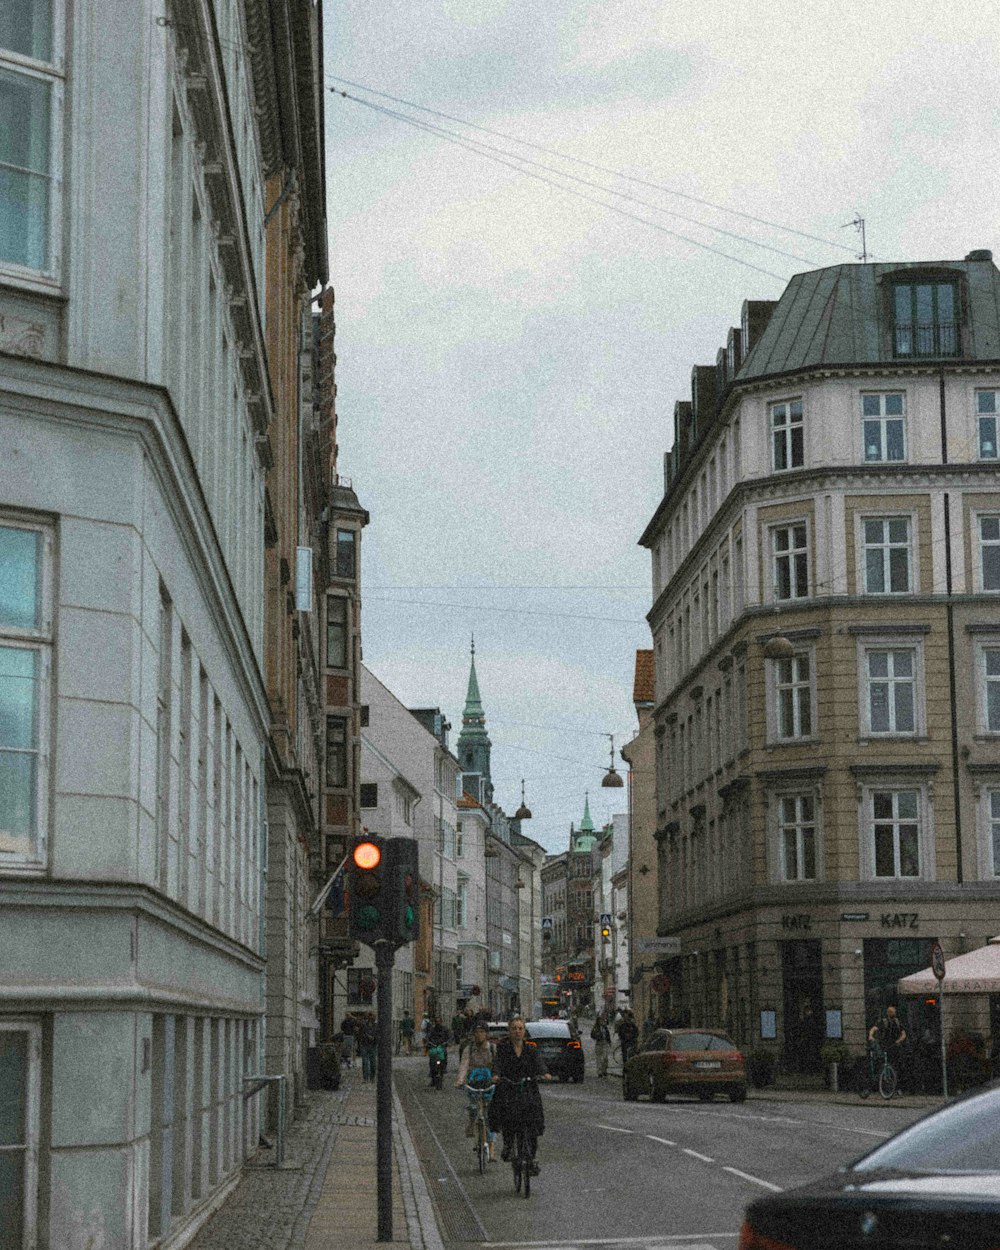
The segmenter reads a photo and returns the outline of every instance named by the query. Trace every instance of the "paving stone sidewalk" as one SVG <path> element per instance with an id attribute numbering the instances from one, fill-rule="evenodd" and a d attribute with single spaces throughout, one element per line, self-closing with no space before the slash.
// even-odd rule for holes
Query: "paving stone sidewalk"
<path id="1" fill-rule="evenodd" d="M 189 1244 L 189 1250 L 324 1250 L 328 1247 L 349 1247 L 358 1250 L 376 1246 L 377 1216 L 375 1152 L 375 1085 L 362 1083 L 359 1071 L 346 1071 L 339 1092 L 310 1091 L 308 1110 L 291 1124 L 286 1143 L 284 1168 L 271 1167 L 272 1151 L 261 1151 L 245 1168 L 239 1184 Z M 393 1245 L 412 1250 L 438 1250 L 440 1243 L 430 1201 L 397 1101 L 395 1113 L 393 1164 Z"/>

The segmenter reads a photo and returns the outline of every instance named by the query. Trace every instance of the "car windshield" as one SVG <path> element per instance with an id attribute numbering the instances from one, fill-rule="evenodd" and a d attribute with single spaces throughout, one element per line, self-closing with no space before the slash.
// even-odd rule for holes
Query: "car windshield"
<path id="1" fill-rule="evenodd" d="M 719 1050 L 728 1051 L 736 1049 L 735 1044 L 727 1038 L 719 1035 L 699 1032 L 673 1034 L 671 1038 L 671 1049 L 683 1051 L 696 1051 Z"/>
<path id="2" fill-rule="evenodd" d="M 572 1035 L 568 1022 L 543 1020 L 529 1022 L 526 1027 L 528 1036 L 533 1040 L 554 1038 L 565 1039 Z"/>
<path id="3" fill-rule="evenodd" d="M 910 1126 L 884 1144 L 855 1162 L 851 1168 L 860 1171 L 883 1169 L 936 1173 L 947 1172 L 1000 1172 L 1000 1086 L 943 1108 Z"/>

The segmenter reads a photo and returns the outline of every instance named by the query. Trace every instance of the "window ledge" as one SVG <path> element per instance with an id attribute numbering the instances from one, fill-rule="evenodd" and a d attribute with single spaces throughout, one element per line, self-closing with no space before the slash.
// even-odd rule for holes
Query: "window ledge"
<path id="1" fill-rule="evenodd" d="M 888 733 L 880 734 L 860 735 L 856 740 L 858 745 L 869 746 L 887 742 L 898 742 L 922 744 L 928 743 L 932 740 L 926 734 L 908 733 Z"/>
<path id="2" fill-rule="evenodd" d="M 807 736 L 769 740 L 765 745 L 765 749 L 769 751 L 780 748 L 799 746 L 812 746 L 820 744 L 822 740 L 820 737 L 813 735 Z"/>
<path id="3" fill-rule="evenodd" d="M 6 268 L 0 261 L 0 289 L 5 288 L 42 295 L 61 300 L 65 300 L 67 296 L 60 281 L 54 277 Z"/>
<path id="4" fill-rule="evenodd" d="M 924 634 L 929 634 L 932 630 L 931 624 L 927 622 L 901 623 L 885 623 L 878 623 L 847 625 L 847 635 L 858 636 L 872 635 L 893 636 L 900 636 Z"/>

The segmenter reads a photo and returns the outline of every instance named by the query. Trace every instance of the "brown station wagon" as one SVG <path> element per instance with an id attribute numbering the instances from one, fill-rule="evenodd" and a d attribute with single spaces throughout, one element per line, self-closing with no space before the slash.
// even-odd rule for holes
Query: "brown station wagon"
<path id="1" fill-rule="evenodd" d="M 709 1101 L 715 1093 L 724 1093 L 734 1102 L 744 1101 L 748 1093 L 744 1058 L 734 1042 L 723 1031 L 711 1029 L 662 1029 L 655 1032 L 644 1049 L 630 1058 L 623 1070 L 623 1096 L 626 1101 L 634 1101 L 642 1094 L 648 1094 L 651 1101 L 663 1101 L 671 1094 L 690 1094 Z"/>

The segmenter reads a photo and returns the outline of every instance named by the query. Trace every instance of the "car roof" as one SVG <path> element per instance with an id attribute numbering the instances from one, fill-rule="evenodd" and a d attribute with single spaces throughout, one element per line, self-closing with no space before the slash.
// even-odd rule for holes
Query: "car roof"
<path id="1" fill-rule="evenodd" d="M 545 1018 L 540 1020 L 526 1021 L 526 1030 L 530 1037 L 554 1037 L 572 1035 L 571 1023 L 567 1020 Z"/>

